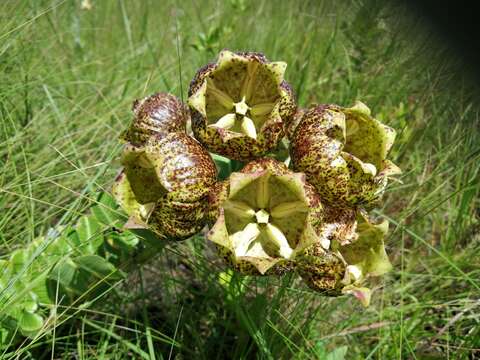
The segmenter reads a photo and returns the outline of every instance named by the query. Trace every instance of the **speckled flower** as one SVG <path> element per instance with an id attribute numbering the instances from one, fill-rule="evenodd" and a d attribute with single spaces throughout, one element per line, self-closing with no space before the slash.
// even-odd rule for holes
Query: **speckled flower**
<path id="1" fill-rule="evenodd" d="M 218 203 L 218 218 L 207 235 L 207 239 L 215 243 L 227 262 L 242 273 L 255 274 L 278 273 L 291 268 L 297 255 L 307 247 L 316 242 L 328 247 L 317 235 L 316 231 L 322 219 L 322 206 L 314 189 L 306 182 L 303 174 L 290 172 L 284 164 L 272 159 L 264 158 L 249 163 L 239 173 L 232 173 L 228 180 L 220 184 L 213 197 Z"/>
<path id="2" fill-rule="evenodd" d="M 307 110 L 304 108 L 298 107 L 295 113 L 294 114 L 291 118 L 284 122 L 284 126 L 285 134 L 289 140 L 290 139 L 291 139 L 294 133 L 296 128 Z"/>
<path id="3" fill-rule="evenodd" d="M 366 215 L 360 212 L 358 216 L 358 226 L 355 222 L 357 237 L 345 246 L 338 242 L 333 242 L 330 250 L 326 251 L 318 244 L 314 244 L 309 247 L 298 257 L 296 269 L 309 287 L 323 294 L 335 296 L 342 294 L 352 294 L 359 299 L 364 306 L 368 306 L 370 302 L 371 290 L 363 285 L 368 277 L 382 275 L 391 269 L 391 265 L 386 254 L 383 239 L 388 230 L 388 221 L 375 222 Z"/>
<path id="4" fill-rule="evenodd" d="M 122 161 L 124 169 L 116 181 L 113 192 L 117 200 L 122 207 L 132 218 L 133 223 L 146 226 L 160 237 L 175 240 L 181 240 L 192 236 L 204 226 L 207 207 L 207 196 L 216 179 L 216 168 L 208 152 L 196 141 L 184 133 L 171 133 L 162 139 L 152 138 L 143 146 L 137 146 L 130 143 L 125 146 Z"/>
<path id="5" fill-rule="evenodd" d="M 179 99 L 172 95 L 167 93 L 157 93 L 142 99 L 134 101 L 132 108 L 135 116 L 129 127 L 121 136 L 122 139 L 136 145 L 143 145 L 152 137 L 162 138 L 173 132 L 186 132 L 186 124 L 189 118 L 189 113 L 188 109 Z"/>
<path id="6" fill-rule="evenodd" d="M 365 281 L 368 277 L 382 275 L 389 271 L 392 267 L 385 250 L 384 242 L 384 238 L 388 231 L 388 221 L 386 220 L 376 222 L 364 214 L 360 214 L 357 230 L 358 234 L 358 239 L 350 244 L 344 246 L 340 246 L 338 250 L 347 264 L 344 278 L 341 280 L 344 286 L 341 293 L 348 294 L 352 294 L 359 299 L 364 306 L 368 306 L 370 302 L 371 290 L 363 285 Z"/>
<path id="7" fill-rule="evenodd" d="M 395 131 L 371 117 L 369 107 L 358 101 L 354 107 L 344 108 L 334 105 L 322 105 L 311 108 L 302 117 L 291 138 L 291 155 L 295 170 L 304 172 L 309 182 L 316 187 L 323 200 L 336 206 L 365 206 L 375 201 L 381 197 L 387 184 L 388 177 L 400 173 L 400 169 L 386 158 L 395 138 Z"/>
<path id="8" fill-rule="evenodd" d="M 287 64 L 283 62 L 270 62 L 262 54 L 253 52 L 235 53 L 224 49 L 220 54 L 216 63 L 208 65 L 199 70 L 190 85 L 188 103 L 192 111 L 192 129 L 196 137 L 208 150 L 228 157 L 233 159 L 245 161 L 262 156 L 274 148 L 284 135 L 283 122 L 289 120 L 295 112 L 296 106 L 294 96 L 290 86 L 284 80 L 284 72 Z"/>

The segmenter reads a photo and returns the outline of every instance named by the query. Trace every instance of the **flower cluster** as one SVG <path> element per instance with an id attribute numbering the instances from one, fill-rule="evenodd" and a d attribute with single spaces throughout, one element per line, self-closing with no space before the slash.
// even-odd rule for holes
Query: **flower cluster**
<path id="1" fill-rule="evenodd" d="M 230 267 L 245 274 L 258 275 L 279 275 L 292 271 L 297 272 L 309 287 L 326 295 L 353 294 L 367 307 L 371 290 L 364 286 L 366 278 L 384 274 L 391 266 L 385 251 L 383 239 L 388 230 L 388 222 L 375 220 L 366 212 L 379 201 L 390 177 L 400 173 L 399 168 L 386 158 L 394 140 L 395 131 L 372 117 L 367 106 L 359 102 L 349 109 L 336 105 L 317 105 L 307 109 L 298 108 L 291 86 L 284 80 L 285 62 L 269 62 L 261 53 L 245 52 L 235 53 L 224 49 L 219 55 L 217 62 L 209 64 L 199 70 L 190 84 L 188 107 L 172 95 L 159 93 L 133 103 L 134 120 L 121 137 L 125 144 L 122 156 L 123 170 L 117 178 L 113 190 L 116 199 L 130 217 L 128 226 L 148 228 L 165 240 L 184 240 L 208 226 L 205 238 L 216 246 L 218 253 Z M 245 163 L 240 171 L 231 173 L 223 182 L 217 179 L 216 167 L 210 152 Z M 278 160 L 279 147 L 289 145 L 289 158 Z M 187 134 L 187 124 L 191 126 L 193 137 Z"/>

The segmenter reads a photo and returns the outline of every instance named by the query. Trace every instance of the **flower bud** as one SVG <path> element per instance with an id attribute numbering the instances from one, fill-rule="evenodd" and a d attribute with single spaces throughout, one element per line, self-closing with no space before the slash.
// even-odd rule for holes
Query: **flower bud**
<path id="1" fill-rule="evenodd" d="M 169 134 L 175 132 L 186 132 L 186 124 L 189 118 L 188 108 L 176 97 L 167 93 L 157 93 L 139 100 L 135 100 L 132 107 L 135 116 L 132 122 L 128 128 L 122 135 L 122 139 L 136 145 L 143 145 L 152 137 L 163 138 Z"/>

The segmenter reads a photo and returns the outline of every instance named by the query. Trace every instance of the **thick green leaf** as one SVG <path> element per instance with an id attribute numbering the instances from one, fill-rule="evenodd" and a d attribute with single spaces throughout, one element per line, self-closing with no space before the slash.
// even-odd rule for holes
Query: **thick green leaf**
<path id="1" fill-rule="evenodd" d="M 9 267 L 8 269 L 9 262 L 5 260 L 0 260 L 0 291 L 1 291 L 5 288 L 7 283 L 8 283 L 9 273 Z"/>
<path id="2" fill-rule="evenodd" d="M 121 211 L 114 198 L 109 194 L 103 191 L 99 196 L 97 200 L 98 204 L 92 207 L 91 210 L 92 213 L 99 222 L 104 225 L 111 226 L 119 226 L 127 220 L 127 218 Z"/>
<path id="3" fill-rule="evenodd" d="M 51 298 L 50 298 L 48 294 L 47 281 L 47 274 L 44 272 L 39 272 L 34 279 L 34 284 L 32 288 L 32 292 L 36 293 L 38 303 L 43 304 L 52 304 Z"/>
<path id="4" fill-rule="evenodd" d="M 112 232 L 105 235 L 105 240 L 103 246 L 103 252 L 100 254 L 103 256 L 110 262 L 116 266 L 120 265 L 131 259 L 134 253 L 139 242 L 139 238 L 129 231 L 125 231 L 121 232 Z"/>
<path id="5" fill-rule="evenodd" d="M 92 216 L 84 216 L 78 221 L 76 229 L 81 246 L 90 254 L 94 254 L 96 252 L 103 242 L 102 227 L 98 221 Z"/>
<path id="6" fill-rule="evenodd" d="M 19 273 L 26 265 L 28 261 L 29 257 L 29 253 L 28 249 L 20 249 L 16 250 L 11 254 L 9 263 L 12 273 L 15 274 Z"/>
<path id="7" fill-rule="evenodd" d="M 143 240 L 147 245 L 152 247 L 158 250 L 162 250 L 166 243 L 166 242 L 158 237 L 156 234 L 151 231 L 147 229 L 129 229 L 128 231 L 132 233 L 137 237 Z"/>
<path id="8" fill-rule="evenodd" d="M 80 289 L 85 299 L 95 298 L 106 291 L 117 281 L 121 280 L 125 275 L 116 268 L 116 267 L 102 257 L 95 255 L 88 255 L 79 257 L 73 259 L 79 270 L 76 272 L 74 281 L 72 285 L 75 289 Z"/>
<path id="9" fill-rule="evenodd" d="M 21 301 L 21 305 L 24 310 L 28 312 L 33 313 L 38 309 L 37 297 L 35 293 L 31 292 L 29 292 Z"/>
<path id="10" fill-rule="evenodd" d="M 113 282 L 119 280 L 123 278 L 122 274 L 117 270 L 115 266 L 107 261 L 103 258 L 99 256 L 95 255 L 85 255 L 73 259 L 74 263 L 81 269 L 93 275 L 98 279 L 103 280 L 108 280 L 109 282 Z"/>
<path id="11" fill-rule="evenodd" d="M 65 258 L 58 262 L 47 277 L 47 288 L 49 297 L 53 303 L 57 303 L 65 301 L 69 302 L 75 295 L 81 293 L 81 290 L 74 287 L 74 280 L 79 267 L 69 258 Z"/>
<path id="12" fill-rule="evenodd" d="M 48 277 L 48 292 L 52 301 L 62 301 L 71 302 L 81 296 L 83 301 L 99 295 L 103 292 L 115 282 L 124 278 L 123 273 L 118 270 L 115 266 L 103 258 L 97 255 L 86 255 L 78 257 L 63 259 L 57 264 Z"/>
<path id="13" fill-rule="evenodd" d="M 18 324 L 22 332 L 34 332 L 40 330 L 43 325 L 43 319 L 40 315 L 26 311 L 23 311 L 21 316 L 20 317 Z"/>
<path id="14" fill-rule="evenodd" d="M 329 353 L 328 354 L 325 359 L 328 360 L 343 360 L 345 359 L 348 348 L 347 346 L 342 346 L 335 349 Z"/>
<path id="15" fill-rule="evenodd" d="M 72 246 L 69 244 L 69 240 L 66 236 L 62 235 L 53 240 L 46 248 L 44 252 L 50 264 L 54 262 L 59 258 L 67 254 L 72 250 Z"/>
<path id="16" fill-rule="evenodd" d="M 80 248 L 81 248 L 81 242 L 78 234 L 75 228 L 71 227 L 68 227 L 64 232 L 63 236 L 66 238 L 72 249 L 72 250 L 76 250 Z"/>

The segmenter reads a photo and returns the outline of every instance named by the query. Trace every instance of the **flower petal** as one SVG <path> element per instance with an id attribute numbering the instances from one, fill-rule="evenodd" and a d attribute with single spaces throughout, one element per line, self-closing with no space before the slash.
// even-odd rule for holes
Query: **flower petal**
<path id="1" fill-rule="evenodd" d="M 244 134 L 254 139 L 257 139 L 257 132 L 253 120 L 246 116 L 244 116 L 241 121 L 241 128 Z"/>
<path id="2" fill-rule="evenodd" d="M 347 263 L 358 266 L 362 271 L 364 275 L 379 276 L 389 271 L 392 267 L 390 262 L 386 253 L 383 239 L 388 230 L 388 221 L 385 220 L 377 224 L 371 223 L 369 219 L 360 221 L 357 230 L 359 234 L 358 239 L 353 243 L 340 247 L 340 251 Z"/>
<path id="3" fill-rule="evenodd" d="M 275 103 L 261 103 L 263 104 L 258 104 L 253 106 L 250 110 L 250 112 L 253 117 L 260 116 L 269 115 L 267 114 L 271 113 L 275 105 Z"/>
<path id="4" fill-rule="evenodd" d="M 229 113 L 220 118 L 217 122 L 209 126 L 213 126 L 226 129 L 229 129 L 233 127 L 235 123 L 236 117 L 236 115 L 232 113 Z"/>
<path id="5" fill-rule="evenodd" d="M 290 202 L 286 202 L 278 204 L 278 205 L 271 209 L 270 213 L 272 217 L 282 218 L 284 217 L 291 216 L 297 213 L 308 212 L 308 208 L 305 203 L 306 202 L 300 201 L 294 201 Z"/>
<path id="6" fill-rule="evenodd" d="M 269 240 L 278 246 L 280 256 L 286 259 L 290 259 L 293 252 L 293 250 L 290 246 L 287 239 L 284 234 L 279 228 L 272 224 L 268 223 L 266 226 L 265 233 L 268 236 Z"/>
<path id="7" fill-rule="evenodd" d="M 256 240 L 260 233 L 259 225 L 254 223 L 250 223 L 241 231 L 239 231 L 230 236 L 230 240 L 233 246 L 234 251 L 236 257 L 246 256 L 253 241 Z"/>
<path id="8" fill-rule="evenodd" d="M 199 112 L 202 116 L 206 117 L 206 97 L 207 81 L 205 80 L 195 93 L 192 94 L 189 98 L 187 102 L 190 107 Z"/>
<path id="9" fill-rule="evenodd" d="M 370 303 L 371 299 L 371 295 L 372 291 L 368 288 L 364 287 L 359 287 L 352 285 L 348 286 L 347 286 L 342 289 L 342 293 L 347 294 L 351 294 L 355 296 L 361 303 L 364 307 L 368 307 Z"/>

